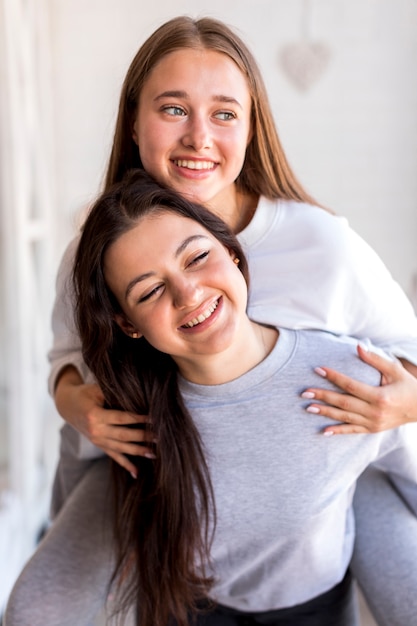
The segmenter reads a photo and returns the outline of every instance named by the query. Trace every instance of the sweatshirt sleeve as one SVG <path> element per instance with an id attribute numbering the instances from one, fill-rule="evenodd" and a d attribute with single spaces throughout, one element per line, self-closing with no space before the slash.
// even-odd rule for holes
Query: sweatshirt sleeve
<path id="1" fill-rule="evenodd" d="M 246 247 L 249 254 L 251 281 L 249 300 L 249 315 L 256 321 L 292 328 L 311 328 L 324 330 L 337 334 L 348 335 L 362 339 L 367 338 L 388 352 L 417 364 L 417 319 L 410 301 L 378 255 L 349 225 L 345 218 L 335 216 L 319 208 L 299 203 L 281 202 L 275 220 L 257 240 Z"/>
<path id="2" fill-rule="evenodd" d="M 417 424 L 413 423 L 402 426 L 397 429 L 383 433 L 383 438 L 387 440 L 391 440 L 395 438 L 397 441 L 395 446 L 380 457 L 374 464 L 388 474 L 391 481 L 414 514 L 417 515 Z"/>
<path id="3" fill-rule="evenodd" d="M 52 313 L 53 344 L 48 353 L 48 359 L 50 363 L 50 372 L 48 382 L 49 391 L 53 396 L 58 375 L 66 365 L 73 365 L 78 371 L 85 382 L 92 382 L 93 378 L 83 359 L 81 351 L 81 343 L 75 326 L 74 313 L 74 296 L 71 279 L 74 260 L 79 238 L 77 237 L 71 241 L 64 253 L 57 275 L 55 300 Z"/>
<path id="4" fill-rule="evenodd" d="M 64 253 L 58 272 L 56 283 L 56 295 L 52 315 L 53 344 L 48 354 L 50 365 L 50 372 L 48 382 L 49 391 L 53 396 L 57 378 L 61 370 L 68 365 L 73 365 L 78 371 L 85 382 L 94 382 L 93 376 L 83 361 L 80 338 L 76 330 L 74 316 L 74 294 L 72 286 L 72 272 L 79 236 L 71 241 Z M 103 451 L 95 446 L 83 435 L 65 424 L 61 432 L 64 444 L 71 450 L 71 455 L 78 459 L 92 459 L 103 456 Z M 70 438 L 68 433 L 72 433 Z"/>
<path id="5" fill-rule="evenodd" d="M 389 271 L 375 251 L 354 231 L 346 223 L 342 249 L 348 268 L 346 275 L 346 285 L 343 300 L 346 311 L 346 321 L 348 333 L 355 336 L 366 337 L 386 351 L 396 356 L 404 358 L 417 365 L 417 319 L 412 305 L 401 287 L 393 278 Z"/>

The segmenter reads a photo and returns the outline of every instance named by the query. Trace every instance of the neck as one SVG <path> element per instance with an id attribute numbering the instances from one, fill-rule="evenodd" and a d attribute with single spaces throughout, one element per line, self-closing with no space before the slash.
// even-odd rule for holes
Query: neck
<path id="1" fill-rule="evenodd" d="M 222 197 L 219 208 L 213 205 L 208 207 L 211 211 L 224 220 L 232 231 L 236 234 L 240 232 L 249 224 L 252 219 L 259 201 L 259 197 L 252 194 L 245 194 L 236 190 L 236 187 L 232 187 L 230 193 L 231 197 L 227 198 Z"/>
<path id="2" fill-rule="evenodd" d="M 276 329 L 258 324 L 248 320 L 248 328 L 241 333 L 242 341 L 235 340 L 227 350 L 220 353 L 209 355 L 196 355 L 180 361 L 176 359 L 181 375 L 186 379 L 194 383 L 204 385 L 217 385 L 227 383 L 240 377 L 255 367 L 267 357 L 275 346 L 279 334 Z"/>

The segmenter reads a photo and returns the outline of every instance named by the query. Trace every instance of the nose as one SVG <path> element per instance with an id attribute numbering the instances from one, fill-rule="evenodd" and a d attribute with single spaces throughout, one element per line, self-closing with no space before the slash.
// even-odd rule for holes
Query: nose
<path id="1" fill-rule="evenodd" d="M 201 302 L 203 294 L 202 288 L 194 281 L 189 278 L 181 278 L 183 279 L 178 279 L 173 287 L 173 296 L 174 306 L 178 309 L 184 309 L 190 307 L 197 306 Z"/>
<path id="2" fill-rule="evenodd" d="M 202 115 L 193 115 L 188 121 L 182 141 L 184 146 L 193 148 L 197 152 L 212 147 L 212 138 L 209 125 L 209 120 L 205 119 Z"/>

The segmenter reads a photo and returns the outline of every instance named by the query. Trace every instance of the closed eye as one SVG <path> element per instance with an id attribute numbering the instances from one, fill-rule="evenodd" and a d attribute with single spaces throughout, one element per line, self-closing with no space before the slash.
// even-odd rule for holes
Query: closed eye
<path id="1" fill-rule="evenodd" d="M 140 297 L 137 302 L 140 303 L 145 302 L 150 299 L 154 296 L 161 292 L 164 286 L 165 285 L 161 284 L 153 288 L 152 290 L 145 294 Z"/>
<path id="2" fill-rule="evenodd" d="M 200 254 L 195 257 L 189 262 L 188 267 L 192 266 L 197 265 L 209 256 L 209 251 L 204 251 L 204 252 Z"/>

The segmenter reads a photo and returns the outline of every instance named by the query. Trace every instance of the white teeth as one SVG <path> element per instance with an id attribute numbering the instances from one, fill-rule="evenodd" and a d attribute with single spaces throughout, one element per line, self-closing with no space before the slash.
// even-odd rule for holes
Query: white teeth
<path id="1" fill-rule="evenodd" d="M 183 160 L 176 160 L 174 161 L 177 166 L 195 170 L 209 170 L 213 169 L 215 164 L 211 161 L 205 161 Z"/>
<path id="2" fill-rule="evenodd" d="M 212 305 L 204 312 L 195 318 L 194 318 L 185 324 L 184 323 L 184 327 L 188 327 L 190 328 L 197 325 L 201 323 L 210 317 L 217 307 L 218 305 L 218 301 Z"/>

